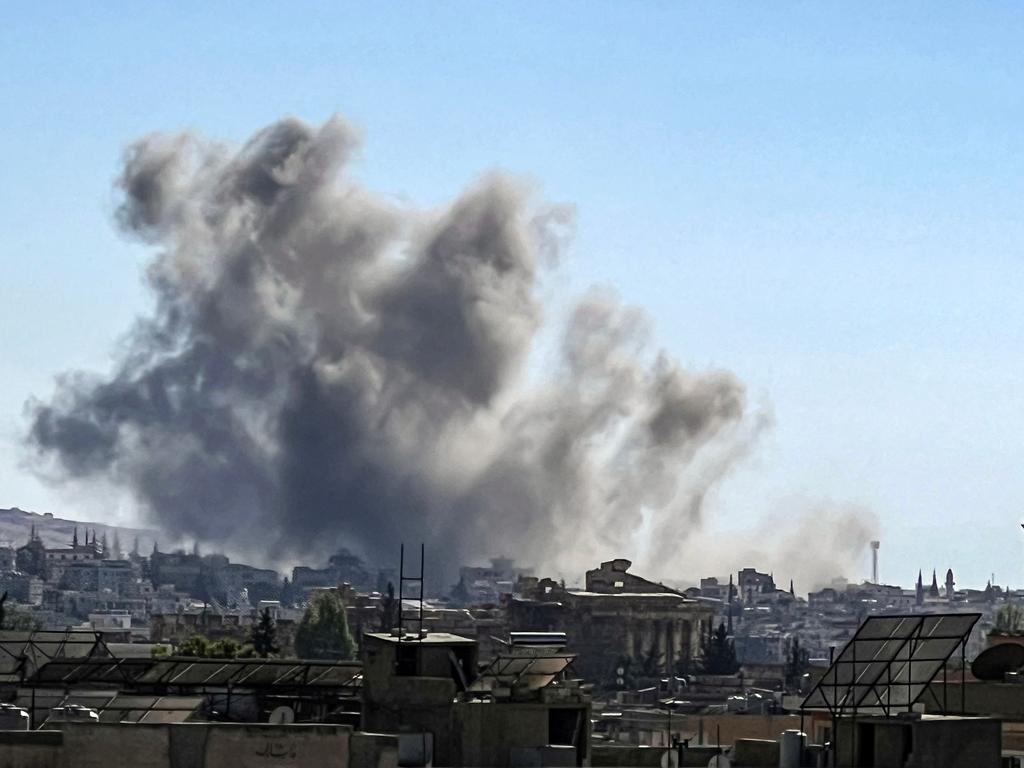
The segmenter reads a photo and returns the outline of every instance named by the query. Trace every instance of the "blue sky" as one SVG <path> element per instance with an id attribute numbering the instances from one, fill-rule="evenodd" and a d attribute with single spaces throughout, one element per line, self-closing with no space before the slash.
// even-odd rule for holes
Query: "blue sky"
<path id="1" fill-rule="evenodd" d="M 1023 586 L 1024 452 L 1024 302 L 1024 140 L 1024 10 L 1017 4 L 439 3 L 384 4 L 112 3 L 9 6 L 0 30 L 0 234 L 0 503 L 72 516 L 95 513 L 73 496 L 44 486 L 20 465 L 24 401 L 50 393 L 54 375 L 72 368 L 103 370 L 132 318 L 149 305 L 139 277 L 146 251 L 121 239 L 111 225 L 112 182 L 123 145 L 149 131 L 188 128 L 236 142 L 283 114 L 318 122 L 338 111 L 363 129 L 366 140 L 353 172 L 377 191 L 427 206 L 448 199 L 486 168 L 501 167 L 533 180 L 544 198 L 576 204 L 579 231 L 557 283 L 563 296 L 602 283 L 651 312 L 660 341 L 687 365 L 729 367 L 747 383 L 754 401 L 772 409 L 776 423 L 749 460 L 710 501 L 712 529 L 740 536 L 769 508 L 795 496 L 865 504 L 880 519 L 882 577 L 909 584 L 919 567 L 955 568 L 959 582 L 982 584 L 993 571 L 999 583 Z"/>

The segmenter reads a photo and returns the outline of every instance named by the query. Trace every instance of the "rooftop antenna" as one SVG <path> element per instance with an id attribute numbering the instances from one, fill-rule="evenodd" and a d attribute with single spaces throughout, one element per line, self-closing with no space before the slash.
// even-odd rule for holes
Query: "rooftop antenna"
<path id="1" fill-rule="evenodd" d="M 404 564 L 404 542 L 400 547 L 400 565 L 399 588 L 398 617 L 398 634 L 399 640 L 404 638 L 404 609 L 405 585 L 407 581 L 418 585 L 418 614 L 415 620 L 418 624 L 416 636 L 417 640 L 421 640 L 423 635 L 424 568 L 425 560 L 423 542 L 420 548 L 420 561 L 419 576 L 406 576 Z"/>

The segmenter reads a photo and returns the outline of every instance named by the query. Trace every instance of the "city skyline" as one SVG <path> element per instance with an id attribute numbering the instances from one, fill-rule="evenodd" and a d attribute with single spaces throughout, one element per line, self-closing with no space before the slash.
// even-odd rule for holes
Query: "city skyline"
<path id="1" fill-rule="evenodd" d="M 1024 363 L 1015 353 L 1022 323 L 1020 124 L 1024 107 L 1014 85 L 1024 60 L 1013 38 L 1022 18 L 1018 9 L 941 10 L 909 3 L 869 19 L 837 8 L 787 8 L 784 12 L 654 5 L 640 16 L 608 4 L 583 18 L 570 7 L 485 16 L 462 4 L 393 17 L 364 11 L 353 26 L 354 5 L 283 16 L 261 7 L 230 36 L 228 15 L 97 9 L 95 17 L 19 8 L 0 35 L 0 64 L 17 76 L 0 86 L 14 109 L 4 142 L 9 182 L 0 191 L 0 223 L 8 235 L 0 256 L 0 342 L 9 359 L 0 389 L 0 503 L 65 516 L 131 518 L 131 504 L 116 496 L 66 494 L 41 482 L 26 470 L 24 403 L 49 396 L 57 374 L 76 368 L 103 373 L 130 322 L 150 305 L 138 274 L 150 251 L 119 238 L 112 224 L 111 182 L 124 146 L 148 132 L 186 127 L 234 142 L 287 113 L 316 123 L 340 112 L 366 136 L 354 170 L 357 178 L 401 200 L 435 207 L 492 166 L 532 179 L 544 198 L 576 207 L 575 238 L 565 263 L 544 287 L 554 311 L 592 284 L 607 285 L 651 315 L 657 340 L 690 369 L 728 368 L 744 383 L 753 406 L 773 419 L 746 457 L 708 494 L 707 536 L 743 546 L 763 520 L 827 502 L 875 516 L 870 537 L 882 539 L 881 577 L 950 564 L 966 584 L 1022 584 L 1024 481 L 1019 477 Z M 499 75 L 487 82 L 466 76 L 482 61 Z M 24 33 L 44 21 L 50 33 L 44 41 Z"/>

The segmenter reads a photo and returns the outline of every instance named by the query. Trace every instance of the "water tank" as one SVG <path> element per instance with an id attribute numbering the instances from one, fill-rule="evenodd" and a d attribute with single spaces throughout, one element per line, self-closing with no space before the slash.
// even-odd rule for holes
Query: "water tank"
<path id="1" fill-rule="evenodd" d="M 567 635 L 563 632 L 534 632 L 518 631 L 509 633 L 509 645 L 516 646 L 555 648 L 561 649 L 567 645 Z"/>
<path id="2" fill-rule="evenodd" d="M 71 704 L 52 708 L 48 723 L 85 722 L 98 722 L 99 718 L 98 713 L 94 710 L 84 706 L 76 704 Z"/>
<path id="3" fill-rule="evenodd" d="M 24 731 L 29 730 L 30 717 L 27 711 L 14 705 L 6 703 L 0 703 L 0 731 Z"/>
<path id="4" fill-rule="evenodd" d="M 790 729 L 783 732 L 779 738 L 779 768 L 800 768 L 803 748 L 806 737 L 804 733 L 796 729 Z"/>
<path id="5" fill-rule="evenodd" d="M 746 697 L 738 695 L 734 695 L 727 697 L 726 703 L 728 712 L 732 713 L 744 711 L 747 707 L 747 701 Z"/>

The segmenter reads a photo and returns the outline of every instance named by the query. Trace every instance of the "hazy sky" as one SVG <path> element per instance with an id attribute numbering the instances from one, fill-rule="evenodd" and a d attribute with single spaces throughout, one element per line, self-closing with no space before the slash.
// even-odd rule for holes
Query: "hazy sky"
<path id="1" fill-rule="evenodd" d="M 25 401 L 52 392 L 54 375 L 72 368 L 104 370 L 132 318 L 150 305 L 139 274 L 147 252 L 121 239 L 112 225 L 112 182 L 124 144 L 150 131 L 188 128 L 236 142 L 284 114 L 318 122 L 339 111 L 366 133 L 356 173 L 376 190 L 426 206 L 446 200 L 485 169 L 500 167 L 534 180 L 543 198 L 577 205 L 577 238 L 552 290 L 566 296 L 597 282 L 652 313 L 660 341 L 689 366 L 731 368 L 777 422 L 747 462 L 709 501 L 713 528 L 736 543 L 767 514 L 809 498 L 864 504 L 878 516 L 883 579 L 910 583 L 919 569 L 954 567 L 960 584 L 983 584 L 992 571 L 1001 585 L 1024 586 L 1024 355 L 1024 225 L 1024 8 L 1016 4 L 548 3 L 271 4 L 135 3 L 9 5 L 0 28 L 0 351 L 0 503 L 74 517 L 97 514 L 96 503 L 46 487 L 22 467 Z"/>

